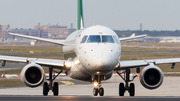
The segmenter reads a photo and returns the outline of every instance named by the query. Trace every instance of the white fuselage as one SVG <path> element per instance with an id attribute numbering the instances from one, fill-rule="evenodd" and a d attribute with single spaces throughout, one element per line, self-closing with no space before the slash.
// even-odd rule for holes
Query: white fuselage
<path id="1" fill-rule="evenodd" d="M 114 31 L 109 28 L 102 26 L 96 25 L 98 26 L 93 26 L 85 29 L 76 31 L 70 35 L 69 35 L 65 41 L 65 45 L 66 44 L 63 48 L 63 51 L 66 52 L 75 52 L 75 53 L 77 57 L 76 59 L 79 59 L 80 63 L 80 65 L 76 65 L 76 66 L 78 70 L 72 68 L 72 71 L 70 72 L 77 71 L 84 71 L 88 73 L 90 75 L 96 75 L 97 73 L 103 75 L 107 75 L 108 73 L 112 73 L 118 63 L 119 63 L 121 51 L 121 45 L 118 37 Z M 99 40 L 97 41 L 93 41 L 89 39 L 92 37 L 96 37 L 96 40 Z M 111 38 L 111 41 L 106 41 L 105 38 Z M 83 38 L 84 36 L 84 40 Z"/>

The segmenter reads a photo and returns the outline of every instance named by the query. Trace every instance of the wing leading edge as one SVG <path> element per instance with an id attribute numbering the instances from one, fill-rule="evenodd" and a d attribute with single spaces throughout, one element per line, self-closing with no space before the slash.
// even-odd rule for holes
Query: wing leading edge
<path id="1" fill-rule="evenodd" d="M 144 34 L 146 35 L 141 35 L 128 37 L 119 38 L 120 41 L 125 41 L 134 39 L 146 37 L 148 35 Z"/>
<path id="2" fill-rule="evenodd" d="M 13 33 L 8 33 L 11 35 L 20 37 L 30 39 L 42 41 L 55 44 L 64 45 L 64 42 L 56 40 L 49 39 L 36 37 L 24 35 Z"/>
<path id="3" fill-rule="evenodd" d="M 20 57 L 10 56 L 6 56 L 0 55 L 0 60 L 5 61 L 17 62 L 22 63 L 29 63 L 33 61 L 33 62 L 42 66 L 53 67 L 54 68 L 66 70 L 68 68 L 65 68 L 65 64 L 66 60 L 62 60 L 48 59 L 36 58 L 32 58 Z"/>
<path id="4" fill-rule="evenodd" d="M 154 65 L 167 64 L 180 63 L 180 58 L 171 58 L 169 59 L 158 59 L 144 60 L 133 60 L 123 61 L 119 61 L 120 66 L 115 69 L 116 70 L 121 70 L 129 68 L 137 68 L 150 65 L 150 63 L 154 63 Z"/>

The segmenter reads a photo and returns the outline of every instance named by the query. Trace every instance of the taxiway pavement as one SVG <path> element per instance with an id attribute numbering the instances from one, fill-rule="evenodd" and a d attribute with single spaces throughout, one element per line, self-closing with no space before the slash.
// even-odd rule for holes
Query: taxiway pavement
<path id="1" fill-rule="evenodd" d="M 111 97 L 113 96 L 100 97 L 84 96 L 59 96 L 55 97 L 49 96 L 44 97 L 40 96 L 11 96 L 8 95 L 4 96 L 0 96 L 0 100 L 3 101 L 179 101 L 180 99 L 180 97 L 158 97 L 154 96 L 150 97 L 147 96 L 143 97 Z"/>
<path id="2" fill-rule="evenodd" d="M 175 97 L 180 96 L 180 77 L 164 77 L 164 81 L 162 85 L 157 89 L 153 90 L 149 90 L 145 88 L 140 84 L 139 79 L 140 78 L 136 78 L 134 81 L 135 85 L 135 96 L 177 96 Z M 59 82 L 59 95 L 64 96 L 92 96 L 93 94 L 93 84 L 88 82 L 85 82 L 77 80 L 72 79 L 69 77 L 61 77 L 56 80 Z M 0 95 L 42 95 L 42 86 L 37 87 L 35 88 L 31 88 L 24 86 L 20 87 L 4 87 L 6 88 L 1 87 L 0 90 Z M 104 89 L 104 96 L 118 96 L 118 91 L 119 83 L 124 81 L 120 78 L 121 77 L 115 76 L 110 79 L 106 81 L 102 82 L 102 86 Z M 129 94 L 126 90 L 125 96 L 129 96 Z M 53 94 L 50 90 L 49 95 L 51 95 L 52 97 Z"/>

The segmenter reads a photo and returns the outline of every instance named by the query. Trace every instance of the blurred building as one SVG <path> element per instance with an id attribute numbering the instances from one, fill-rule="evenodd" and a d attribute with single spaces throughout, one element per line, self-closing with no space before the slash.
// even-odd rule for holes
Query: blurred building
<path id="1" fill-rule="evenodd" d="M 7 37 L 8 31 L 0 31 L 0 40 L 3 41 L 7 39 Z"/>
<path id="2" fill-rule="evenodd" d="M 48 38 L 60 39 L 64 39 L 71 33 L 77 29 L 73 29 L 73 25 L 71 23 L 71 28 L 70 29 L 66 26 L 55 25 L 51 25 L 43 26 L 45 25 L 41 26 L 39 23 L 36 27 L 35 25 L 35 29 L 37 29 L 41 30 L 45 32 L 48 32 Z"/>
<path id="3" fill-rule="evenodd" d="M 0 31 L 8 31 L 8 30 L 10 27 L 10 25 L 0 25 Z"/>
<path id="4" fill-rule="evenodd" d="M 71 28 L 69 28 L 66 26 L 53 25 L 41 26 L 39 22 L 37 26 L 35 26 L 35 29 L 30 29 L 32 28 L 26 29 L 20 28 L 19 30 L 18 28 L 12 29 L 11 30 L 10 25 L 0 25 L 0 39 L 1 43 L 3 41 L 15 40 L 18 41 L 29 40 L 24 38 L 13 36 L 8 34 L 9 32 L 13 33 L 17 33 L 19 34 L 32 36 L 46 38 L 62 39 L 65 39 L 68 35 L 76 30 L 77 29 L 73 29 L 73 24 L 71 24 Z"/>
<path id="5" fill-rule="evenodd" d="M 3 41 L 7 39 L 7 35 L 9 30 L 10 30 L 10 25 L 0 25 L 0 41 Z"/>
<path id="6" fill-rule="evenodd" d="M 17 29 L 12 29 L 8 32 L 15 33 L 26 35 L 33 36 L 37 37 L 48 38 L 48 33 L 43 31 L 39 29 L 30 29 L 32 28 L 28 29 L 22 29 L 24 28 L 19 29 L 15 28 Z M 23 38 L 14 36 L 8 34 L 7 37 L 8 39 L 19 40 Z"/>

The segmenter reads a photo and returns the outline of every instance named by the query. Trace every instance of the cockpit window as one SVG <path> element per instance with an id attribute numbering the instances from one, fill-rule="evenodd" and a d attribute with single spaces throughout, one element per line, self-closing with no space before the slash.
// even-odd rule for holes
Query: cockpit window
<path id="1" fill-rule="evenodd" d="M 112 37 L 113 36 L 103 35 L 102 38 L 102 42 L 105 43 L 115 43 L 115 42 Z"/>
<path id="2" fill-rule="evenodd" d="M 116 36 L 113 36 L 113 37 L 115 41 L 115 42 L 119 44 L 119 41 Z"/>
<path id="3" fill-rule="evenodd" d="M 87 35 L 83 37 L 80 43 L 85 43 L 88 36 Z"/>
<path id="4" fill-rule="evenodd" d="M 87 43 L 93 43 L 97 42 L 97 43 L 101 42 L 100 35 L 90 35 L 87 41 Z"/>

